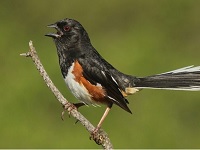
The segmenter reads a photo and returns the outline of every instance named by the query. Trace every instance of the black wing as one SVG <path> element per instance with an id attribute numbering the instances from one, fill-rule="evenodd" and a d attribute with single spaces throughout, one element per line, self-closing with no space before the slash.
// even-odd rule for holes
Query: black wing
<path id="1" fill-rule="evenodd" d="M 82 67 L 83 69 L 83 76 L 92 84 L 97 85 L 97 83 L 101 84 L 105 90 L 107 95 L 107 99 L 111 102 L 119 106 L 125 110 L 130 113 L 132 113 L 130 109 L 128 108 L 127 104 L 128 102 L 121 93 L 116 81 L 115 80 L 109 72 L 105 65 L 103 64 L 105 63 L 104 60 L 99 60 L 87 57 L 87 59 L 81 58 L 78 59 L 78 61 Z"/>

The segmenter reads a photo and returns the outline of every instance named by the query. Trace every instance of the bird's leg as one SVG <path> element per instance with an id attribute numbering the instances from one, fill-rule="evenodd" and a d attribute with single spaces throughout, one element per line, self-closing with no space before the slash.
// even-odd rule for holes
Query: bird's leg
<path id="1" fill-rule="evenodd" d="M 84 103 L 73 103 L 73 104 L 75 107 L 77 109 L 82 106 L 86 106 L 85 105 Z"/>
<path id="2" fill-rule="evenodd" d="M 64 120 L 64 115 L 66 110 L 69 109 L 69 115 L 70 115 L 70 112 L 72 109 L 77 109 L 78 110 L 78 108 L 85 105 L 84 103 L 73 103 L 73 105 L 71 107 L 68 108 L 69 107 L 63 106 L 63 108 L 64 110 L 62 111 L 62 113 L 61 113 L 61 119 Z M 70 109 L 69 108 L 70 108 Z"/>
<path id="3" fill-rule="evenodd" d="M 109 107 L 107 107 L 103 115 L 98 124 L 96 128 L 98 132 L 98 128 L 99 130 L 100 128 L 101 127 L 103 122 L 108 114 L 111 108 Z"/>
<path id="4" fill-rule="evenodd" d="M 94 139 L 96 134 L 97 134 L 102 125 L 102 124 L 109 112 L 111 108 L 112 107 L 107 107 L 104 113 L 99 122 L 97 126 L 91 134 L 90 139 L 93 138 Z"/>

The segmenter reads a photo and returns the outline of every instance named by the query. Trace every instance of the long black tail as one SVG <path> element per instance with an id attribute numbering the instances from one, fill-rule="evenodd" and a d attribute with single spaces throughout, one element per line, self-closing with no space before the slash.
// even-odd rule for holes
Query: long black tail
<path id="1" fill-rule="evenodd" d="M 180 90 L 199 91 L 200 89 L 200 66 L 195 67 L 193 66 L 190 66 L 186 67 L 171 71 L 165 73 L 159 74 L 154 75 L 140 78 L 137 79 L 140 79 L 136 82 L 135 83 L 135 88 L 141 89 L 146 88 L 158 89 L 175 90 Z"/>

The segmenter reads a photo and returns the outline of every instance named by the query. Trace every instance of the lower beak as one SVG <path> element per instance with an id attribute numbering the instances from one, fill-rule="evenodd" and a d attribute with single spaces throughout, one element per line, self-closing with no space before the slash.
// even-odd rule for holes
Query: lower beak
<path id="1" fill-rule="evenodd" d="M 47 33 L 49 34 L 45 34 L 45 36 L 52 37 L 53 38 L 57 38 L 61 36 L 55 33 Z"/>
<path id="2" fill-rule="evenodd" d="M 56 33 L 47 33 L 49 34 L 45 34 L 45 36 L 52 37 L 52 38 L 56 38 L 60 37 L 60 35 Z M 51 24 L 47 26 L 47 27 L 51 28 L 56 28 L 54 29 L 58 30 L 58 28 L 57 24 Z"/>

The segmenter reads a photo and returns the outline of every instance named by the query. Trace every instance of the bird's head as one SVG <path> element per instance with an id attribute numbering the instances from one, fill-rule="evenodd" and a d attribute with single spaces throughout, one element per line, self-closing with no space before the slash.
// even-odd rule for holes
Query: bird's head
<path id="1" fill-rule="evenodd" d="M 54 28 L 58 31 L 55 33 L 49 33 L 44 36 L 52 37 L 54 40 L 56 44 L 62 44 L 68 47 L 73 47 L 81 42 L 89 42 L 90 44 L 90 40 L 87 33 L 83 27 L 78 21 L 71 19 L 66 18 L 66 19 L 61 20 L 47 26 L 47 27 Z"/>

